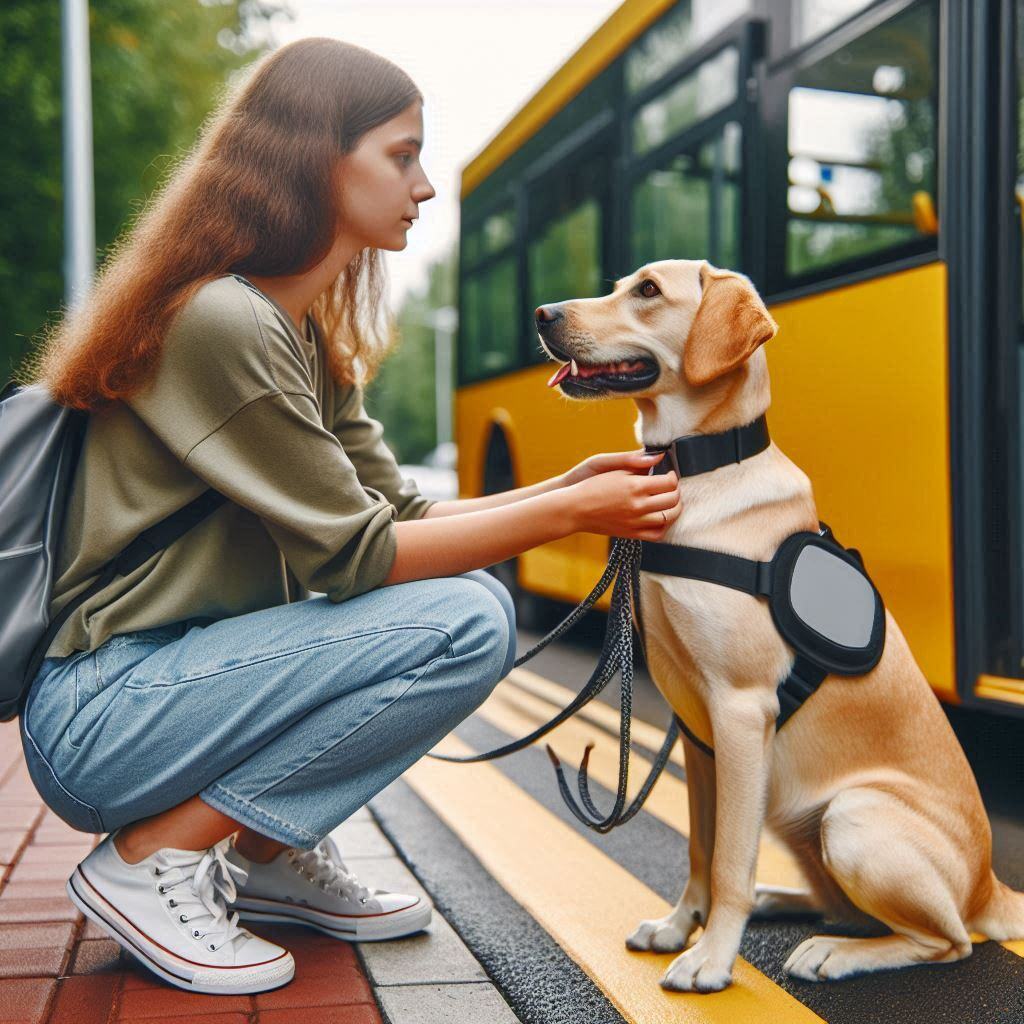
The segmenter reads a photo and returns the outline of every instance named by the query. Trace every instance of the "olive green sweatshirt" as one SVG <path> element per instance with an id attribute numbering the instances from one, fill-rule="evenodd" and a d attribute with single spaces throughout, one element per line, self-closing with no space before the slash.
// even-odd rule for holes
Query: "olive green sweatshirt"
<path id="1" fill-rule="evenodd" d="M 74 611 L 50 644 L 46 657 L 59 657 L 99 647 L 108 637 L 196 617 L 225 618 L 305 598 L 311 590 L 339 603 L 382 584 L 397 554 L 395 521 L 420 518 L 434 502 L 420 494 L 412 480 L 402 478 L 377 421 L 367 416 L 360 387 L 335 385 L 322 346 L 306 318 L 301 334 L 283 308 L 245 279 L 228 274 L 205 284 L 171 322 L 155 376 L 137 396 L 90 415 L 63 527 L 49 613 L 52 619 L 73 596 L 90 586 L 104 565 L 142 532 L 212 487 L 229 499 L 204 520 L 127 576 L 118 576 Z"/>

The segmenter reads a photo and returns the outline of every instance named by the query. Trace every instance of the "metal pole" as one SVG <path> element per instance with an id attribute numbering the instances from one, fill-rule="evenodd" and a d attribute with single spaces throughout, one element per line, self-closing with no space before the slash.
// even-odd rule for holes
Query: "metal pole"
<path id="1" fill-rule="evenodd" d="M 455 308 L 446 306 L 435 310 L 432 317 L 434 329 L 435 353 L 435 382 L 436 440 L 439 445 L 452 439 L 452 359 L 453 339 L 457 316 Z"/>
<path id="2" fill-rule="evenodd" d="M 62 38 L 64 253 L 65 302 L 70 310 L 84 300 L 90 289 L 95 270 L 95 248 L 92 121 L 88 12 L 88 0 L 62 0 L 61 14 Z"/>

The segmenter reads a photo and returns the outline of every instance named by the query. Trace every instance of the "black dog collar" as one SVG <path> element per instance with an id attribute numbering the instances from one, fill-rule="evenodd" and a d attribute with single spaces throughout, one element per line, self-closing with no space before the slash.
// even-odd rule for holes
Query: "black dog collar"
<path id="1" fill-rule="evenodd" d="M 738 463 L 762 451 L 770 445 L 770 439 L 765 413 L 751 423 L 719 433 L 703 435 L 699 434 L 688 435 L 674 439 L 668 446 L 645 445 L 645 452 L 667 451 L 668 456 L 660 461 L 651 471 L 651 475 L 666 473 L 671 469 L 675 469 L 678 477 L 699 475 L 729 464 Z"/>

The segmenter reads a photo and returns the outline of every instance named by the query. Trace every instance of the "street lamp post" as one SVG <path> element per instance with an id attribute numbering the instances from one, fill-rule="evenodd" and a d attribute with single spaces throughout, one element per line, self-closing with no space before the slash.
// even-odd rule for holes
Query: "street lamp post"
<path id="1" fill-rule="evenodd" d="M 436 417 L 436 441 L 438 445 L 453 440 L 452 417 L 452 364 L 454 333 L 457 323 L 457 313 L 454 307 L 445 306 L 433 311 L 428 320 L 434 331 L 435 355 L 435 395 Z"/>
<path id="2" fill-rule="evenodd" d="M 452 411 L 453 400 L 452 375 L 454 336 L 458 320 L 457 311 L 453 306 L 441 306 L 424 314 L 412 313 L 410 319 L 432 329 L 434 340 L 435 381 L 436 445 L 453 440 Z"/>
<path id="3" fill-rule="evenodd" d="M 62 0 L 61 13 L 62 57 L 63 141 L 64 261 L 65 301 L 70 309 L 84 300 L 90 289 L 95 270 L 95 244 L 92 121 L 88 12 L 88 0 Z"/>

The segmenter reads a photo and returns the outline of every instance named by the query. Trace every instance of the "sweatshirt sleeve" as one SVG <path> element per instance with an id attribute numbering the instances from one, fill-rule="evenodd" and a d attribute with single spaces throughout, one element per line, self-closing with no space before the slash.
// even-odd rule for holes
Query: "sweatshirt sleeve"
<path id="1" fill-rule="evenodd" d="M 269 317 L 259 318 L 249 296 L 231 278 L 211 282 L 168 334 L 153 388 L 130 401 L 135 410 L 197 476 L 234 502 L 259 516 L 297 579 L 307 589 L 339 602 L 379 586 L 390 572 L 396 553 L 395 509 L 385 496 L 362 486 L 353 463 L 339 439 L 325 427 L 305 361 L 285 329 Z"/>
<path id="2" fill-rule="evenodd" d="M 353 462 L 363 483 L 383 495 L 397 509 L 397 520 L 421 519 L 436 500 L 422 496 L 412 478 L 403 478 L 393 453 L 383 439 L 383 426 L 379 421 L 370 417 L 365 411 L 363 390 L 357 384 L 337 389 L 333 422 L 333 432 Z"/>

